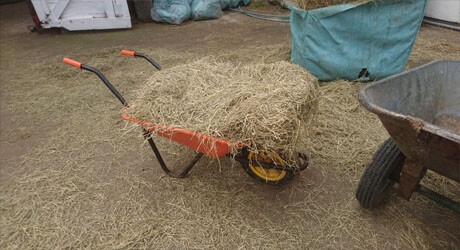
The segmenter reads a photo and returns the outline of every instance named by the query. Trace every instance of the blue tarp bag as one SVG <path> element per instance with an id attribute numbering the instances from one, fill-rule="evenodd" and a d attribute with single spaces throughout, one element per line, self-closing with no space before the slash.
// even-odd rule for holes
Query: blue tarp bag
<path id="1" fill-rule="evenodd" d="M 245 6 L 249 5 L 251 1 L 249 0 L 220 0 L 221 4 L 221 5 L 222 10 L 229 8 L 235 8 L 239 6 L 239 5 L 244 6 Z"/>
<path id="2" fill-rule="evenodd" d="M 236 8 L 239 4 L 246 5 L 250 4 L 250 0 L 155 0 L 151 13 L 152 18 L 154 21 L 175 24 L 180 24 L 190 18 L 193 20 L 199 20 L 219 18 L 223 15 L 222 10 L 229 8 Z"/>
<path id="3" fill-rule="evenodd" d="M 367 80 L 377 80 L 403 71 L 406 65 L 415 41 L 425 12 L 426 0 L 379 0 L 355 5 L 351 4 L 340 5 L 311 10 L 302 10 L 288 4 L 290 11 L 290 25 L 292 36 L 292 44 L 291 61 L 305 68 L 320 80 L 327 81 L 338 79 L 354 80 L 361 78 Z"/>
<path id="4" fill-rule="evenodd" d="M 221 3 L 223 2 L 220 0 L 193 0 L 191 6 L 191 16 L 192 20 L 193 20 L 216 19 L 221 17 L 223 15 Z"/>
<path id="5" fill-rule="evenodd" d="M 153 20 L 159 22 L 164 22 L 174 24 L 180 24 L 184 21 L 189 19 L 191 14 L 190 4 L 189 0 L 155 0 L 153 7 L 151 10 L 151 15 Z"/>

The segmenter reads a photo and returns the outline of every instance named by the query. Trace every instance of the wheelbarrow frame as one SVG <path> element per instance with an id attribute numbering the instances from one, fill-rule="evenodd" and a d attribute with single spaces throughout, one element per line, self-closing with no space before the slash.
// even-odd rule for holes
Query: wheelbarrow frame
<path id="1" fill-rule="evenodd" d="M 301 171 L 307 168 L 309 161 L 308 157 L 304 154 L 298 153 L 298 157 L 302 162 L 299 167 L 285 165 L 281 165 L 255 161 L 250 161 L 237 154 L 232 153 L 238 149 L 245 151 L 249 145 L 245 144 L 241 144 L 233 146 L 226 140 L 187 130 L 147 121 L 142 121 L 128 116 L 125 112 L 120 115 L 126 120 L 137 123 L 141 126 L 143 133 L 156 157 L 158 162 L 165 173 L 174 178 L 181 178 L 185 177 L 201 158 L 205 154 L 212 158 L 219 158 L 226 156 L 231 158 L 243 164 L 249 164 L 266 169 L 274 169 L 286 171 L 290 171 L 294 173 Z M 198 152 L 198 153 L 186 167 L 180 172 L 175 172 L 168 168 L 164 160 L 153 139 L 154 133 L 167 139 L 171 140 L 188 147 Z M 129 105 L 118 91 L 100 71 L 92 67 L 77 61 L 67 58 L 63 58 L 63 62 L 72 66 L 95 73 L 123 105 L 125 111 L 129 111 Z M 122 50 L 121 54 L 125 55 L 144 58 L 158 70 L 162 69 L 160 65 L 144 54 L 132 51 Z"/>

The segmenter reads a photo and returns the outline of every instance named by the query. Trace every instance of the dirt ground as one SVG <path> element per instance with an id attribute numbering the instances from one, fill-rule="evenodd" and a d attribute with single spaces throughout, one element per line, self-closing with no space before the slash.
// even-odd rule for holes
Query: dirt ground
<path id="1" fill-rule="evenodd" d="M 122 106 L 93 74 L 66 66 L 61 61 L 63 56 L 82 61 L 103 71 L 129 102 L 135 90 L 152 75 L 154 69 L 144 61 L 119 55 L 121 49 L 136 50 L 150 55 L 164 67 L 169 67 L 212 55 L 243 63 L 289 60 L 290 33 L 288 24 L 259 21 L 234 12 L 226 12 L 221 19 L 186 23 L 180 26 L 151 23 L 139 24 L 128 30 L 32 34 L 26 29 L 32 23 L 25 3 L 0 5 L 0 228 L 0 249 L 44 248 L 143 249 L 211 248 L 228 249 L 266 248 L 271 249 L 293 248 L 434 249 L 460 249 L 460 216 L 417 194 L 409 202 L 399 199 L 393 191 L 384 206 L 371 210 L 361 208 L 353 195 L 363 170 L 378 147 L 388 136 L 376 117 L 361 108 L 357 101 L 357 92 L 366 84 L 340 81 L 320 86 L 324 97 L 320 101 L 317 138 L 308 146 L 312 164 L 288 185 L 277 187 L 262 184 L 249 177 L 240 166 L 227 159 L 216 162 L 204 160 L 184 179 L 173 179 L 164 174 L 147 144 L 143 142 L 140 131 L 130 129 L 120 116 Z M 423 25 L 408 64 L 409 69 L 439 58 L 460 59 L 460 36 L 457 32 Z M 459 184 L 428 172 L 424 184 L 457 200 L 460 196 Z M 168 156 L 170 163 L 186 164 L 188 160 L 178 156 Z M 343 124 L 359 124 L 348 131 L 343 129 Z M 161 148 L 173 146 L 161 140 Z"/>

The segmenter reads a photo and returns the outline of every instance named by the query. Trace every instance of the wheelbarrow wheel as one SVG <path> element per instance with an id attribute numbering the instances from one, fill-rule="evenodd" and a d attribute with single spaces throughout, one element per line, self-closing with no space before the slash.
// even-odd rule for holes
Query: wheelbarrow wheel
<path id="1" fill-rule="evenodd" d="M 294 171 L 287 170 L 269 169 L 258 166 L 255 164 L 245 163 L 241 163 L 244 170 L 252 177 L 262 182 L 275 185 L 281 184 L 285 184 L 291 181 L 295 175 Z M 245 149 L 242 153 L 242 157 L 246 159 L 251 162 L 260 162 L 274 164 L 282 166 L 286 166 L 285 161 L 277 154 L 273 152 L 265 150 L 259 150 L 255 152 L 253 151 L 249 151 Z"/>
<path id="2" fill-rule="evenodd" d="M 358 185 L 356 196 L 357 199 L 363 207 L 368 208 L 375 207 L 379 205 L 392 187 L 399 178 L 405 159 L 405 157 L 391 138 L 383 143 L 373 157 L 372 162 L 368 165 L 363 174 Z"/>

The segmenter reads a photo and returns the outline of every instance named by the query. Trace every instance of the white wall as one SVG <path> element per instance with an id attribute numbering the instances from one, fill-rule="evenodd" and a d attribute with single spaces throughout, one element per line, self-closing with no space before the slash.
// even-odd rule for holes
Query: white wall
<path id="1" fill-rule="evenodd" d="M 427 5 L 425 16 L 442 20 L 458 23 L 460 23 L 460 0 L 428 0 Z"/>
<path id="2" fill-rule="evenodd" d="M 43 28 L 61 27 L 72 30 L 114 29 L 123 28 L 131 28 L 131 23 L 130 16 L 126 0 L 31 0 Z"/>

